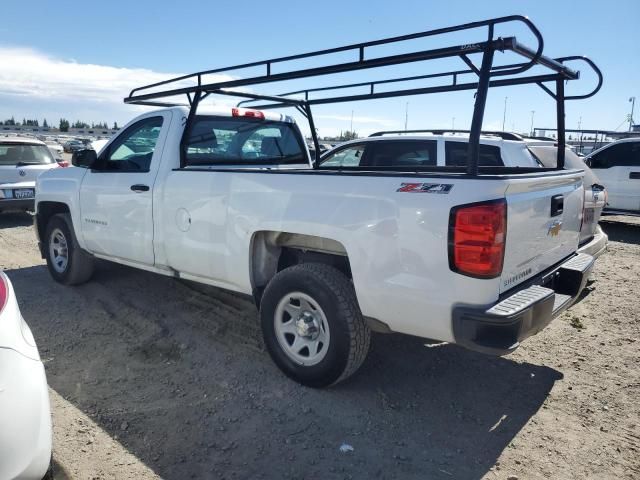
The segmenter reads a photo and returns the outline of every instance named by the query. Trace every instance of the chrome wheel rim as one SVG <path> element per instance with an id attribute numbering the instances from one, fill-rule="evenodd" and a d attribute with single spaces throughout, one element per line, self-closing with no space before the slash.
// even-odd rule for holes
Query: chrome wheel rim
<path id="1" fill-rule="evenodd" d="M 49 252 L 52 265 L 55 271 L 59 273 L 64 273 L 68 264 L 68 246 L 66 238 L 63 232 L 58 227 L 52 231 L 49 242 Z"/>
<path id="2" fill-rule="evenodd" d="M 283 297 L 278 304 L 275 311 L 274 320 L 275 333 L 280 347 L 289 358 L 300 365 L 309 366 L 316 365 L 324 359 L 328 350 L 330 339 L 329 326 L 325 314 L 317 302 L 307 294 L 300 292 L 292 292 Z"/>

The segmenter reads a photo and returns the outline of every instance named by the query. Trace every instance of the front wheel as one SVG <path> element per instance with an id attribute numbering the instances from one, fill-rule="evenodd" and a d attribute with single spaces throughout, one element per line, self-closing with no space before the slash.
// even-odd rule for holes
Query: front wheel
<path id="1" fill-rule="evenodd" d="M 70 218 L 65 213 L 52 216 L 47 225 L 45 237 L 45 249 L 47 266 L 52 277 L 58 282 L 67 285 L 76 285 L 87 282 L 93 273 L 94 264 L 93 258 L 81 249 L 70 226 Z"/>
<path id="2" fill-rule="evenodd" d="M 360 311 L 353 286 L 346 276 L 333 267 L 324 264 L 308 263 L 290 267 L 276 274 L 266 288 L 261 301 L 260 312 L 264 340 L 272 359 L 285 374 L 299 383 L 312 387 L 324 387 L 340 382 L 355 373 L 366 357 L 370 343 L 370 331 Z"/>

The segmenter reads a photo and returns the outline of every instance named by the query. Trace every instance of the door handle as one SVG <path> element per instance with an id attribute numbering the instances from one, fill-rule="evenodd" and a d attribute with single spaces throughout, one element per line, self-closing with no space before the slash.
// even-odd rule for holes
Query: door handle
<path id="1" fill-rule="evenodd" d="M 564 197 L 563 195 L 556 195 L 551 198 L 551 203 L 550 216 L 552 217 L 557 216 L 563 213 Z"/>
<path id="2" fill-rule="evenodd" d="M 630 172 L 629 177 L 631 179 L 640 179 L 640 172 Z"/>
<path id="3" fill-rule="evenodd" d="M 144 192 L 149 191 L 150 187 L 147 185 L 139 184 L 135 184 L 130 187 L 132 191 L 137 192 Z"/>

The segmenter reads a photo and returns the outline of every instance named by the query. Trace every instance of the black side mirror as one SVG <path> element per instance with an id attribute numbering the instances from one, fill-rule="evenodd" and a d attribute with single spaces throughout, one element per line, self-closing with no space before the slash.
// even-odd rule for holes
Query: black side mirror
<path id="1" fill-rule="evenodd" d="M 584 162 L 587 166 L 591 168 L 592 164 L 592 162 L 591 158 L 588 158 L 584 160 Z"/>
<path id="2" fill-rule="evenodd" d="M 82 149 L 84 150 L 79 150 L 73 153 L 71 162 L 73 166 L 84 168 L 92 168 L 96 164 L 97 160 L 97 154 L 95 150 L 91 149 Z"/>

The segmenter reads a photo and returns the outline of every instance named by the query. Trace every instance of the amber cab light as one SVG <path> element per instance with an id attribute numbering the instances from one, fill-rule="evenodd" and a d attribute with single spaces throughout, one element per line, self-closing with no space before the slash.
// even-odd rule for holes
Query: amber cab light
<path id="1" fill-rule="evenodd" d="M 504 199 L 464 205 L 456 207 L 451 210 L 449 227 L 449 260 L 450 268 L 454 271 L 466 275 L 479 278 L 494 278 L 500 276 L 502 272 L 506 237 L 506 223 L 507 205 Z"/>

